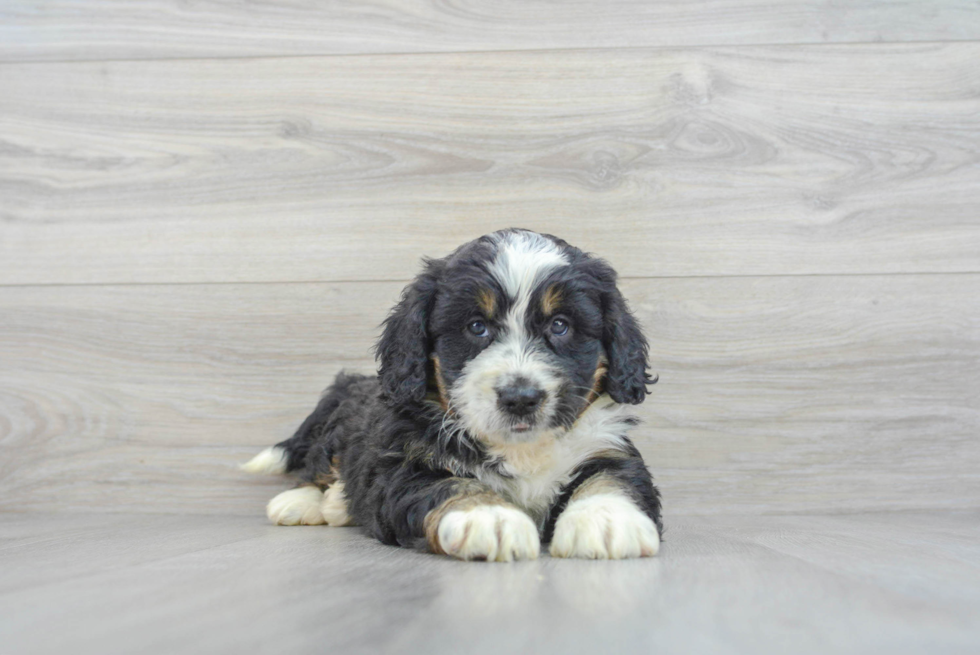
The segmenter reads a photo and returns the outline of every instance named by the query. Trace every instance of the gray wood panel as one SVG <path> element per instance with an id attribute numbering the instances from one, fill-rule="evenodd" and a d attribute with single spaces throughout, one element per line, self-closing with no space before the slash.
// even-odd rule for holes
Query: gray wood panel
<path id="1" fill-rule="evenodd" d="M 670 517 L 666 541 L 658 558 L 613 562 L 542 559 L 515 564 L 466 563 L 378 544 L 355 528 L 269 527 L 259 518 L 217 516 L 151 517 L 136 515 L 0 514 L 0 636 L 8 653 L 284 653 L 604 653 L 910 653 L 975 653 L 980 647 L 980 545 L 980 514 L 975 511 L 810 516 Z"/>
<path id="2" fill-rule="evenodd" d="M 645 421 L 635 438 L 662 487 L 668 512 L 698 513 L 975 507 L 980 500 L 980 320 L 980 274 L 917 276 L 841 276 L 628 280 L 623 288 L 646 328 L 661 381 L 640 411 Z M 68 287 L 0 287 L 0 510 L 41 510 L 220 513 L 262 516 L 264 504 L 287 481 L 246 476 L 235 467 L 260 449 L 290 435 L 338 368 L 374 370 L 369 350 L 379 322 L 400 291 L 401 283 L 382 283 Z"/>
<path id="3" fill-rule="evenodd" d="M 539 0 L 440 2 L 429 0 L 362 2 L 180 2 L 173 0 L 143 0 L 139 2 L 104 2 L 96 0 L 6 0 L 0 7 L 0 60 L 154 59 L 158 58 L 467 51 L 575 48 L 744 44 L 961 40 L 980 38 L 980 12 L 970 0 L 917 0 L 908 3 L 883 0 L 790 0 L 779 2 L 748 0 L 606 0 L 599 2 L 543 2 Z"/>
<path id="4" fill-rule="evenodd" d="M 951 44 L 588 51 L 194 61 L 0 65 L 0 284 L 408 279 L 422 254 L 437 255 L 489 230 L 516 225 L 552 232 L 609 257 L 625 276 L 652 276 L 980 271 L 980 43 Z"/>

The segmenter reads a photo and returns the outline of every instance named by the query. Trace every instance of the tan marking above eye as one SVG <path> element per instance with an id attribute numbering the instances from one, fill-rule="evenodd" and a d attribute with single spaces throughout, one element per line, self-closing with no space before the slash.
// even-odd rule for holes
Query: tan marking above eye
<path id="1" fill-rule="evenodd" d="M 477 303 L 487 319 L 492 319 L 496 306 L 496 296 L 490 289 L 483 289 L 478 294 L 477 299 Z"/>
<path id="2" fill-rule="evenodd" d="M 557 310 L 562 300 L 562 294 L 560 289 L 557 286 L 553 285 L 548 288 L 542 297 L 541 305 L 543 313 L 547 316 L 549 316 Z"/>

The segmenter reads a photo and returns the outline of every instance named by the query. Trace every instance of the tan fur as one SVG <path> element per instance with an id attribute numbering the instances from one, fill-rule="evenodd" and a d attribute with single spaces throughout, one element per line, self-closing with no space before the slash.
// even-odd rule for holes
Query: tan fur
<path id="1" fill-rule="evenodd" d="M 603 392 L 604 383 L 608 368 L 606 360 L 601 355 L 593 376 L 593 384 L 583 406 L 583 412 L 591 406 L 591 405 Z"/>
<path id="2" fill-rule="evenodd" d="M 580 485 L 571 496 L 570 501 L 580 500 L 592 496 L 602 494 L 614 494 L 619 493 L 628 497 L 630 496 L 628 487 L 625 483 L 605 473 L 600 473 L 590 478 Z"/>
<path id="3" fill-rule="evenodd" d="M 432 355 L 431 359 L 433 363 L 435 382 L 439 393 L 438 401 L 444 411 L 448 411 L 448 393 L 441 370 L 441 364 L 438 356 Z"/>
<path id="4" fill-rule="evenodd" d="M 335 483 L 338 478 L 336 470 L 332 468 L 329 473 L 317 472 L 313 477 L 312 483 L 322 489 L 330 486 Z"/>
<path id="5" fill-rule="evenodd" d="M 477 304 L 484 311 L 485 318 L 492 319 L 496 308 L 496 296 L 494 292 L 488 289 L 484 289 L 479 292 L 477 299 Z"/>
<path id="6" fill-rule="evenodd" d="M 627 459 L 631 457 L 630 453 L 623 450 L 609 448 L 611 449 L 600 450 L 593 453 L 591 457 L 594 459 Z"/>
<path id="7" fill-rule="evenodd" d="M 542 310 L 545 316 L 551 316 L 558 308 L 562 301 L 562 295 L 560 289 L 556 286 L 552 284 L 543 295 L 541 303 Z"/>
<path id="8" fill-rule="evenodd" d="M 476 472 L 480 481 L 526 512 L 540 524 L 563 485 L 571 481 L 571 472 L 583 462 L 608 451 L 624 450 L 624 436 L 631 426 L 622 422 L 632 408 L 614 403 L 608 396 L 602 396 L 584 411 L 570 430 L 555 429 L 545 432 L 534 441 L 513 443 L 484 441 L 488 455 L 497 460 L 503 475 L 486 469 Z"/>

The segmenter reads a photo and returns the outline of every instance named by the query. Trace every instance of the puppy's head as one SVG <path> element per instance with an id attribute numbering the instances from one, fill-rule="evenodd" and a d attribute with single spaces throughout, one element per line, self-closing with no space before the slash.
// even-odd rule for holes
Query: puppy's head
<path id="1" fill-rule="evenodd" d="M 532 441 L 548 431 L 567 428 L 600 393 L 608 393 L 615 402 L 637 404 L 644 400 L 651 380 L 647 374 L 647 343 L 616 285 L 616 274 L 604 261 L 592 257 L 554 237 L 523 230 L 504 230 L 470 242 L 442 260 L 427 260 L 422 274 L 404 290 L 401 300 L 386 320 L 377 351 L 382 388 L 390 403 L 398 405 L 421 403 L 429 392 L 470 434 L 494 443 Z"/>

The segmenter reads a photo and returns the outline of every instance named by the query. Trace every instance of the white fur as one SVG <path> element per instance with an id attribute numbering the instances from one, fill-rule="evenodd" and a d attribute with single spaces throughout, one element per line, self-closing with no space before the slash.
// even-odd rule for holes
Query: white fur
<path id="1" fill-rule="evenodd" d="M 533 429 L 525 433 L 515 433 L 511 431 L 512 420 L 499 410 L 497 388 L 504 387 L 518 377 L 526 378 L 532 385 L 545 391 L 546 397 L 537 411 L 536 420 L 538 426 L 547 426 L 557 406 L 557 397 L 561 382 L 557 370 L 550 363 L 546 353 L 539 352 L 530 344 L 509 334 L 504 334 L 477 357 L 468 361 L 450 393 L 451 404 L 457 413 L 459 422 L 472 434 L 480 434 L 485 440 L 502 443 L 534 441 L 542 434 L 542 428 Z"/>
<path id="2" fill-rule="evenodd" d="M 448 554 L 463 560 L 484 559 L 488 561 L 506 561 L 535 559 L 539 556 L 540 544 L 537 528 L 527 515 L 515 508 L 498 505 L 482 505 L 471 509 L 451 511 L 441 519 L 437 532 L 440 547 Z"/>
<path id="3" fill-rule="evenodd" d="M 340 479 L 328 487 L 323 496 L 322 502 L 319 509 L 322 516 L 326 523 L 332 527 L 340 527 L 352 524 L 352 520 L 347 511 L 347 502 L 344 493 L 344 483 Z"/>
<path id="4" fill-rule="evenodd" d="M 498 458 L 507 476 L 502 476 L 490 469 L 481 469 L 477 474 L 479 479 L 512 502 L 525 510 L 541 524 L 563 485 L 571 481 L 571 473 L 580 464 L 602 450 L 623 448 L 623 439 L 632 426 L 626 421 L 632 417 L 627 406 L 617 404 L 604 394 L 591 405 L 568 431 L 554 430 L 542 435 L 534 443 L 493 444 L 488 447 L 489 454 Z"/>
<path id="5" fill-rule="evenodd" d="M 501 413 L 497 406 L 497 388 L 506 386 L 519 377 L 527 379 L 532 385 L 545 391 L 546 396 L 535 416 L 537 425 L 547 426 L 557 406 L 557 393 L 561 384 L 560 369 L 549 350 L 526 330 L 525 319 L 533 292 L 546 275 L 556 268 L 568 264 L 568 260 L 554 242 L 536 233 L 517 232 L 495 236 L 497 252 L 489 270 L 512 301 L 500 332 L 493 343 L 476 358 L 467 362 L 460 377 L 450 391 L 451 404 L 461 418 L 462 426 L 472 433 L 481 435 L 493 442 L 534 441 L 542 434 L 541 428 L 517 434 L 511 431 L 512 420 Z"/>
<path id="6" fill-rule="evenodd" d="M 568 264 L 568 260 L 555 243 L 540 234 L 529 232 L 515 232 L 495 235 L 494 239 L 497 246 L 497 252 L 491 267 L 491 273 L 498 281 L 511 299 L 526 304 L 538 282 L 553 269 Z"/>
<path id="7" fill-rule="evenodd" d="M 550 554 L 554 557 L 569 557 L 599 559 L 622 559 L 657 555 L 659 548 L 659 536 L 654 522 L 627 497 L 618 493 L 602 493 L 571 502 L 557 520 L 550 548 Z"/>
<path id="8" fill-rule="evenodd" d="M 241 470 L 249 473 L 271 475 L 276 475 L 286 473 L 287 455 L 286 450 L 278 447 L 269 447 L 259 453 L 246 463 L 239 466 Z"/>
<path id="9" fill-rule="evenodd" d="M 304 486 L 282 492 L 270 500 L 267 506 L 267 516 L 275 525 L 322 525 L 325 521 L 320 509 L 324 494 L 316 486 Z"/>

